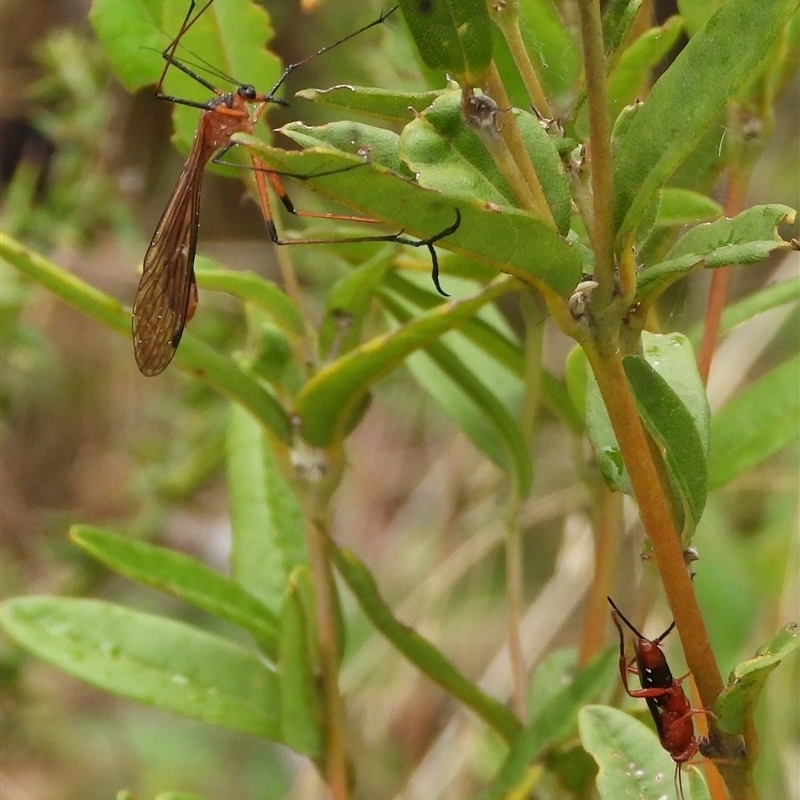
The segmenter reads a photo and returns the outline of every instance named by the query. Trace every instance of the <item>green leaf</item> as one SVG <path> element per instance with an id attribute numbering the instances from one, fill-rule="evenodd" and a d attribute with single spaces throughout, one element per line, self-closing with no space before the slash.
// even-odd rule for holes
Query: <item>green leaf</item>
<path id="1" fill-rule="evenodd" d="M 682 334 L 657 335 L 643 332 L 642 339 L 644 358 L 648 366 L 639 365 L 631 367 L 636 373 L 632 386 L 640 412 L 644 414 L 644 421 L 651 433 L 666 449 L 667 465 L 688 505 L 687 524 L 697 520 L 704 504 L 706 491 L 705 466 L 708 449 L 709 412 L 704 388 L 699 378 L 692 347 Z M 597 458 L 599 467 L 610 487 L 632 495 L 632 489 L 612 427 L 593 376 L 589 373 L 586 395 L 587 430 Z"/>
<path id="2" fill-rule="evenodd" d="M 175 58 L 193 61 L 192 53 L 201 54 L 203 61 L 219 73 L 231 76 L 236 82 L 247 82 L 263 93 L 269 93 L 282 72 L 279 60 L 264 48 L 273 35 L 267 12 L 250 0 L 215 0 L 182 39 Z M 189 5 L 185 0 L 135 0 L 131 2 L 116 0 L 94 0 L 89 18 L 113 69 L 125 87 L 131 91 L 156 83 L 165 67 L 161 52 L 169 43 L 169 38 L 178 34 Z M 201 102 L 209 101 L 213 93 L 173 66 L 168 72 L 163 91 L 170 96 Z M 188 151 L 198 124 L 200 110 L 176 104 L 174 114 L 176 140 L 184 152 Z M 215 80 L 202 66 L 194 68 L 207 79 Z M 219 89 L 229 92 L 233 87 L 222 84 Z"/>
<path id="3" fill-rule="evenodd" d="M 687 189 L 672 187 L 665 187 L 661 192 L 658 214 L 655 223 L 655 227 L 664 227 L 690 225 L 716 220 L 723 216 L 725 210 L 715 201 L 706 195 Z"/>
<path id="4" fill-rule="evenodd" d="M 516 491 L 523 497 L 529 493 L 532 480 L 532 467 L 529 451 L 515 418 L 506 408 L 504 387 L 508 387 L 508 373 L 491 362 L 455 331 L 447 343 L 436 341 L 426 347 L 425 354 L 444 376 L 444 380 L 432 381 L 431 369 L 420 368 L 418 353 L 411 357 L 409 366 L 417 378 L 440 403 L 446 398 L 449 406 L 446 411 L 462 424 L 466 433 L 503 469 L 512 471 Z M 413 319 L 410 313 L 384 295 L 383 302 L 394 318 L 407 324 Z M 519 382 L 512 380 L 510 389 L 519 388 Z"/>
<path id="5" fill-rule="evenodd" d="M 356 122 L 343 121 L 312 128 L 299 122 L 291 123 L 278 130 L 304 147 L 325 146 L 342 152 L 369 158 L 372 163 L 378 164 L 394 172 L 412 178 L 412 173 L 400 159 L 398 155 L 399 135 L 392 131 Z"/>
<path id="6" fill-rule="evenodd" d="M 231 557 L 231 573 L 235 580 L 277 614 L 281 606 L 287 580 L 294 567 L 306 561 L 303 518 L 296 497 L 282 475 L 270 442 L 260 424 L 243 408 L 233 404 L 229 423 L 227 446 L 227 480 L 233 538 Z"/>
<path id="7" fill-rule="evenodd" d="M 189 333 L 184 333 L 175 360 L 179 366 L 210 387 L 247 408 L 283 442 L 290 439 L 290 426 L 285 412 L 275 399 L 256 381 L 236 366 L 230 359 L 223 356 Z M 28 277 L 80 312 L 117 332 L 130 337 L 130 314 L 121 307 L 117 301 L 82 281 L 0 231 L 0 256 Z"/>
<path id="8" fill-rule="evenodd" d="M 634 102 L 641 93 L 648 80 L 650 73 L 669 52 L 677 40 L 683 28 L 681 17 L 672 16 L 663 25 L 648 29 L 628 47 L 624 51 L 609 75 L 608 84 L 608 97 L 610 118 L 614 121 L 624 106 Z"/>
<path id="9" fill-rule="evenodd" d="M 750 264 L 759 263 L 773 251 L 791 249 L 797 246 L 782 239 L 776 229 L 782 223 L 792 224 L 795 218 L 795 210 L 783 205 L 763 205 L 750 208 L 731 219 L 725 218 L 695 226 L 680 239 L 670 251 L 663 262 L 643 270 L 637 278 L 637 300 L 653 299 L 676 280 L 697 267 L 714 268 L 736 264 Z"/>
<path id="10" fill-rule="evenodd" d="M 410 236 L 424 238 L 436 235 L 453 224 L 457 206 L 462 218 L 460 228 L 437 244 L 506 272 L 533 286 L 544 284 L 561 296 L 568 296 L 581 277 L 581 260 L 578 251 L 542 221 L 520 210 L 506 209 L 499 213 L 476 201 L 454 200 L 422 188 L 384 168 L 344 154 L 314 148 L 300 153 L 273 148 L 252 137 L 236 134 L 235 139 L 254 148 L 272 168 L 288 174 L 306 176 L 304 184 L 365 215 L 376 218 Z M 531 242 L 536 242 L 535 257 L 531 255 Z"/>
<path id="11" fill-rule="evenodd" d="M 469 299 L 446 303 L 431 311 L 421 315 L 399 330 L 377 337 L 326 366 L 311 378 L 295 398 L 295 414 L 301 422 L 303 437 L 313 446 L 326 447 L 343 435 L 351 415 L 371 385 L 384 375 L 396 368 L 414 351 L 429 346 L 447 331 L 474 315 L 485 304 L 509 289 L 507 281 L 499 281 Z"/>
<path id="12" fill-rule="evenodd" d="M 674 45 L 682 29 L 682 19 L 674 15 L 662 25 L 647 29 L 623 50 L 609 56 L 607 63 L 608 74 L 608 106 L 610 119 L 615 122 L 625 109 L 635 103 L 640 102 L 640 96 L 645 94 L 651 80 L 651 73 L 663 59 Z M 583 138 L 589 137 L 589 114 L 586 94 L 584 90 L 579 99 L 575 116 L 575 127 L 578 134 Z M 618 24 L 631 24 L 635 19 L 620 19 Z M 621 143 L 620 130 L 615 130 L 615 140 Z M 612 11 L 623 11 L 620 9 L 608 9 Z M 638 7 L 638 2 L 629 5 Z M 630 120 L 624 120 L 626 127 Z M 617 149 L 615 145 L 614 156 Z"/>
<path id="13" fill-rule="evenodd" d="M 95 600 L 32 596 L 12 599 L 3 604 L 0 620 L 7 633 L 26 649 L 70 674 L 107 691 L 195 719 L 280 742 L 277 677 L 257 656 L 240 646 L 182 623 Z"/>
<path id="14" fill-rule="evenodd" d="M 589 366 L 584 352 L 580 346 L 575 346 L 567 357 L 565 365 L 565 381 L 570 400 L 580 419 L 585 426 L 587 417 L 586 401 L 588 388 L 589 374 Z"/>
<path id="15" fill-rule="evenodd" d="M 379 593 L 373 577 L 355 554 L 347 550 L 332 547 L 332 556 L 337 570 L 352 592 L 364 612 L 376 628 L 413 664 L 432 680 L 465 705 L 509 742 L 513 741 L 521 730 L 521 725 L 513 714 L 501 703 L 485 694 L 480 688 L 461 674 L 436 647 L 410 627 L 397 620 Z"/>
<path id="16" fill-rule="evenodd" d="M 290 748 L 318 760 L 323 752 L 321 728 L 322 713 L 315 675 L 315 665 L 311 657 L 311 650 L 303 600 L 297 584 L 299 580 L 309 580 L 305 567 L 298 567 L 291 575 L 284 597 L 280 615 L 280 653 L 277 667 L 281 698 L 281 728 L 284 741 Z"/>
<path id="17" fill-rule="evenodd" d="M 678 9 L 681 15 L 685 19 L 686 23 L 687 34 L 691 37 L 697 34 L 705 25 L 713 15 L 723 5 L 723 0 L 677 0 Z"/>
<path id="18" fill-rule="evenodd" d="M 439 191 L 449 196 L 476 199 L 506 207 L 518 205 L 515 196 L 475 131 L 463 122 L 460 110 L 460 92 L 444 93 L 404 128 L 400 138 L 400 156 L 407 164 L 421 186 Z M 529 154 L 539 177 L 542 188 L 559 230 L 563 234 L 568 233 L 571 217 L 571 200 L 568 181 L 553 139 L 547 135 L 536 116 L 514 108 L 514 115 Z"/>
<path id="19" fill-rule="evenodd" d="M 253 272 L 227 269 L 213 259 L 203 256 L 196 256 L 194 268 L 199 288 L 223 292 L 264 310 L 276 324 L 289 335 L 300 336 L 304 334 L 305 330 L 303 319 L 296 305 L 283 291 L 272 282 Z"/>
<path id="20" fill-rule="evenodd" d="M 325 89 L 308 89 L 297 92 L 296 96 L 322 105 L 402 125 L 412 121 L 415 112 L 419 113 L 426 108 L 441 94 L 441 90 L 422 92 L 396 92 L 375 88 L 346 85 L 340 85 Z"/>
<path id="21" fill-rule="evenodd" d="M 714 415 L 711 425 L 709 464 L 709 484 L 712 489 L 721 487 L 739 475 L 783 449 L 798 438 L 800 431 L 800 356 L 795 356 L 769 372 L 731 400 Z"/>
<path id="22" fill-rule="evenodd" d="M 476 86 L 488 68 L 492 57 L 491 23 L 484 0 L 400 0 L 400 7 L 425 65 L 431 70 L 440 70 L 452 76 L 463 86 Z"/>
<path id="23" fill-rule="evenodd" d="M 641 417 L 648 431 L 664 454 L 668 470 L 678 489 L 684 506 L 684 532 L 681 538 L 684 546 L 688 546 L 704 509 L 707 495 L 708 407 L 705 395 L 698 399 L 702 385 L 693 360 L 690 367 L 691 380 L 682 382 L 688 386 L 695 399 L 692 413 L 666 379 L 652 365 L 658 357 L 648 352 L 648 359 L 631 355 L 623 357 L 623 366 L 631 387 Z M 685 337 L 679 337 L 684 341 L 674 343 L 681 347 L 685 342 L 684 353 L 692 351 Z M 669 371 L 674 376 L 674 363 Z M 656 345 L 662 353 L 663 347 Z"/>
<path id="24" fill-rule="evenodd" d="M 750 207 L 733 218 L 726 218 L 694 227 L 681 238 L 668 253 L 667 259 L 676 259 L 688 254 L 701 254 L 705 256 L 706 266 L 710 268 L 732 264 L 758 263 L 775 248 L 787 249 L 793 245 L 778 234 L 777 227 L 782 224 L 793 225 L 796 215 L 796 211 L 788 206 L 773 204 Z"/>
<path id="25" fill-rule="evenodd" d="M 573 733 L 580 709 L 588 703 L 594 701 L 608 685 L 610 676 L 614 673 L 618 661 L 616 651 L 609 649 L 599 655 L 573 675 L 574 671 L 560 674 L 558 689 L 532 717 L 530 725 L 516 738 L 490 790 L 480 796 L 481 800 L 501 800 L 523 781 L 529 766 L 549 748 L 562 742 Z"/>
<path id="26" fill-rule="evenodd" d="M 566 101 L 572 91 L 582 71 L 582 64 L 580 50 L 573 35 L 561 17 L 555 3 L 550 0 L 519 0 L 521 21 L 520 26 L 524 43 L 548 96 L 562 103 Z"/>
<path id="27" fill-rule="evenodd" d="M 417 182 L 424 188 L 435 189 L 451 197 L 476 198 L 488 203 L 512 207 L 516 205 L 514 195 L 475 131 L 464 123 L 460 111 L 460 92 L 453 91 L 444 93 L 403 129 L 400 140 L 400 156 L 417 176 Z"/>
<path id="28" fill-rule="evenodd" d="M 720 324 L 720 334 L 726 334 L 739 325 L 755 317 L 764 312 L 788 303 L 797 303 L 800 299 L 800 282 L 796 279 L 789 279 L 765 287 L 757 291 L 725 309 Z M 689 334 L 689 338 L 695 345 L 699 344 L 702 333 L 702 323 L 694 327 Z"/>
<path id="29" fill-rule="evenodd" d="M 166 791 L 168 792 L 159 793 L 154 800 L 206 800 L 205 797 L 193 793 Z M 138 800 L 134 795 L 130 795 L 122 798 L 118 796 L 116 800 Z"/>
<path id="30" fill-rule="evenodd" d="M 614 215 L 618 246 L 622 246 L 640 224 L 657 193 L 680 164 L 691 152 L 731 99 L 753 73 L 772 41 L 776 38 L 796 7 L 796 0 L 728 0 L 701 32 L 694 36 L 670 67 L 656 83 L 650 95 L 632 121 L 614 162 Z"/>
<path id="31" fill-rule="evenodd" d="M 616 709 L 604 706 L 590 705 L 581 709 L 578 716 L 579 731 L 582 744 L 595 760 L 599 769 L 596 786 L 602 800 L 661 800 L 670 796 L 672 776 L 675 770 L 675 765 L 668 753 L 662 748 L 654 732 L 636 719 Z M 693 800 L 702 800 L 703 795 L 692 794 Z"/>
<path id="32" fill-rule="evenodd" d="M 613 55 L 617 52 L 632 29 L 642 0 L 610 0 L 603 13 L 602 22 L 603 39 L 608 60 L 612 61 Z"/>
<path id="33" fill-rule="evenodd" d="M 335 347 L 335 356 L 348 352 L 356 347 L 361 342 L 364 320 L 379 286 L 390 267 L 395 248 L 389 246 L 383 248 L 374 256 L 342 277 L 326 295 L 324 319 L 320 327 L 318 349 L 324 361 L 330 360 L 334 355 L 330 350 Z"/>
<path id="34" fill-rule="evenodd" d="M 800 638 L 796 633 L 797 625 L 793 623 L 784 627 L 776 637 L 757 651 L 755 657 L 736 666 L 728 679 L 728 685 L 718 697 L 714 709 L 719 716 L 718 725 L 723 731 L 734 734 L 742 734 L 747 718 L 752 719 L 756 705 L 769 673 L 776 668 L 781 661 L 800 647 Z"/>
<path id="35" fill-rule="evenodd" d="M 109 568 L 130 579 L 171 594 L 197 607 L 250 632 L 268 657 L 274 662 L 277 655 L 277 620 L 274 614 L 238 584 L 207 566 L 182 553 L 124 537 L 100 529 L 77 524 L 70 529 L 70 538 L 81 548 Z"/>
<path id="36" fill-rule="evenodd" d="M 488 305 L 480 314 L 459 326 L 459 333 L 508 371 L 522 379 L 524 368 L 524 358 L 520 345 L 509 331 L 499 329 L 507 327 L 499 317 L 493 320 L 485 319 L 485 311 L 492 309 Z M 569 397 L 565 386 L 546 370 L 542 370 L 541 377 L 542 402 L 549 412 L 560 419 L 576 434 L 582 433 L 583 423 Z M 384 282 L 386 287 L 418 308 L 427 310 L 441 304 L 441 297 L 394 272 L 387 274 Z"/>

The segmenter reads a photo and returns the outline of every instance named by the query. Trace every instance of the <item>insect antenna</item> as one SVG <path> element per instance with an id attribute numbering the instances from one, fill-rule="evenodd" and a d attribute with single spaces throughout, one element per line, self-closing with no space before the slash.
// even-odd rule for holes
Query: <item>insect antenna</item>
<path id="1" fill-rule="evenodd" d="M 385 12 L 381 12 L 380 16 L 376 19 L 331 44 L 324 46 L 315 52 L 296 62 L 288 65 L 277 81 L 267 95 L 269 98 L 273 98 L 278 89 L 285 83 L 294 70 L 323 54 L 359 35 L 364 32 L 385 22 L 387 18 L 397 11 L 399 3 Z"/>
<path id="2" fill-rule="evenodd" d="M 646 640 L 646 639 L 628 619 L 624 615 L 619 609 L 612 599 L 607 595 L 607 600 L 619 617 L 625 624 L 639 639 Z"/>

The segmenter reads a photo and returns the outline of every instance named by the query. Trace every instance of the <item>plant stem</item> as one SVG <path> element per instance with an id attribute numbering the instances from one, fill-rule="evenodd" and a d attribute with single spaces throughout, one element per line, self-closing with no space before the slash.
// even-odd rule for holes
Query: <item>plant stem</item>
<path id="1" fill-rule="evenodd" d="M 336 591 L 331 560 L 331 546 L 328 530 L 327 518 L 330 495 L 339 481 L 326 476 L 321 480 L 316 480 L 312 469 L 303 483 L 305 506 L 305 530 L 311 576 L 314 589 L 314 603 L 324 722 L 323 728 L 325 777 L 333 800 L 349 800 L 349 792 L 345 730 L 345 714 L 338 683 L 339 669 L 339 652 Z"/>
<path id="2" fill-rule="evenodd" d="M 723 688 L 723 683 L 713 655 L 689 574 L 684 561 L 679 538 L 674 529 L 669 501 L 665 495 L 646 435 L 627 381 L 619 351 L 602 355 L 589 346 L 586 351 L 612 424 L 635 493 L 644 527 L 652 545 L 666 595 L 675 618 L 688 666 L 696 681 L 701 699 L 705 707 L 710 708 Z"/>
<path id="3" fill-rule="evenodd" d="M 526 681 L 526 671 L 520 632 L 520 626 L 523 614 L 523 591 L 522 552 L 519 522 L 520 516 L 520 498 L 515 490 L 510 500 L 505 522 L 506 589 L 508 600 L 508 643 L 512 680 L 512 707 L 523 724 L 527 722 Z"/>
<path id="4" fill-rule="evenodd" d="M 605 50 L 603 40 L 599 0 L 578 0 L 589 110 L 591 180 L 592 184 L 594 217 L 594 279 L 599 285 L 595 294 L 595 301 L 599 310 L 606 308 L 611 303 L 615 286 L 614 263 L 614 247 L 610 134 L 606 80 Z"/>
<path id="5" fill-rule="evenodd" d="M 616 566 L 619 547 L 622 522 L 622 493 L 611 491 L 601 479 L 594 493 L 595 510 L 593 523 L 595 559 L 593 579 L 588 594 L 578 664 L 585 664 L 604 648 L 606 640 L 605 631 L 608 618 L 608 604 L 606 600 Z"/>
<path id="6" fill-rule="evenodd" d="M 538 176 L 529 156 L 514 116 L 509 114 L 499 132 L 509 151 L 529 192 L 533 197 L 536 209 L 535 214 L 555 229 L 555 222 L 541 186 Z M 502 108 L 509 108 L 511 104 L 496 66 L 493 61 L 487 73 L 487 87 L 489 96 Z"/>
<path id="7" fill-rule="evenodd" d="M 543 91 L 537 74 L 530 59 L 522 37 L 519 25 L 519 0 L 503 0 L 503 2 L 489 3 L 490 15 L 502 32 L 527 91 L 529 99 L 536 110 L 544 117 L 548 118 L 552 116 L 548 101 Z"/>
<path id="8" fill-rule="evenodd" d="M 526 669 L 520 632 L 523 615 L 524 591 L 520 521 L 521 506 L 523 499 L 516 484 L 512 491 L 505 523 L 506 582 L 508 599 L 508 643 L 512 677 L 512 705 L 518 717 L 525 723 L 528 717 L 526 687 Z M 520 298 L 522 314 L 525 326 L 524 398 L 520 419 L 520 427 L 523 439 L 532 445 L 541 394 L 541 379 L 544 324 L 546 317 L 546 306 L 538 293 L 528 291 L 522 293 Z"/>
<path id="9" fill-rule="evenodd" d="M 645 530 L 651 542 L 655 559 L 681 641 L 687 665 L 695 680 L 703 707 L 711 710 L 724 686 L 700 611 L 689 572 L 684 561 L 679 538 L 674 528 L 669 502 L 653 458 L 653 453 L 641 421 L 623 369 L 621 355 L 616 342 L 609 342 L 600 351 L 593 342 L 583 345 L 595 376 L 629 475 Z M 710 731 L 712 746 L 717 752 L 732 755 L 719 761 L 718 765 L 733 800 L 743 800 L 754 797 L 749 760 L 737 756 L 739 737 L 724 734 L 711 722 Z"/>

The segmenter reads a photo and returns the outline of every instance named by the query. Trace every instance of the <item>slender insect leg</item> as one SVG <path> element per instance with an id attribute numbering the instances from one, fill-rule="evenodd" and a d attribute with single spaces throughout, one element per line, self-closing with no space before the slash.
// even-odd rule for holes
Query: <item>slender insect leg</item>
<path id="1" fill-rule="evenodd" d="M 277 173 L 268 169 L 256 156 L 251 155 L 262 212 L 272 243 L 281 246 L 312 244 L 378 242 L 392 242 L 414 247 L 426 247 L 431 257 L 432 265 L 432 278 L 437 291 L 443 296 L 449 296 L 441 287 L 439 279 L 439 264 L 434 244 L 452 234 L 461 226 L 461 211 L 455 207 L 456 217 L 454 223 L 433 236 L 425 239 L 412 239 L 404 235 L 404 229 L 394 234 L 328 238 L 301 238 L 289 240 L 281 239 L 275 225 L 269 200 L 267 185 L 267 178 L 273 184 L 277 181 L 284 196 L 286 194 Z M 291 211 L 294 215 L 364 222 L 380 222 L 369 218 L 361 218 L 347 215 L 317 214 L 313 212 L 297 212 L 292 203 Z"/>

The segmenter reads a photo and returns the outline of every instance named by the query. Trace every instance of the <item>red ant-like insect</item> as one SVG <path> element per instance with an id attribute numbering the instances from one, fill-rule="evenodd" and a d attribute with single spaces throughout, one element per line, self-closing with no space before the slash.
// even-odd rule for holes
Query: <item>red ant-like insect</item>
<path id="1" fill-rule="evenodd" d="M 675 625 L 674 620 L 665 631 L 654 640 L 646 639 L 619 610 L 612 599 L 607 597 L 612 609 L 612 618 L 619 632 L 620 640 L 619 670 L 626 693 L 632 697 L 645 699 L 653 719 L 662 747 L 669 753 L 676 765 L 675 780 L 682 800 L 684 796 L 681 775 L 682 766 L 690 761 L 699 751 L 700 743 L 694 733 L 692 717 L 698 714 L 712 715 L 707 709 L 693 709 L 681 684 L 688 674 L 676 679 L 672 674 L 660 644 L 673 629 Z M 620 620 L 635 634 L 634 647 L 635 656 L 628 658 L 625 653 L 624 633 Z M 638 674 L 642 689 L 631 690 L 628 683 L 628 673 Z"/>

